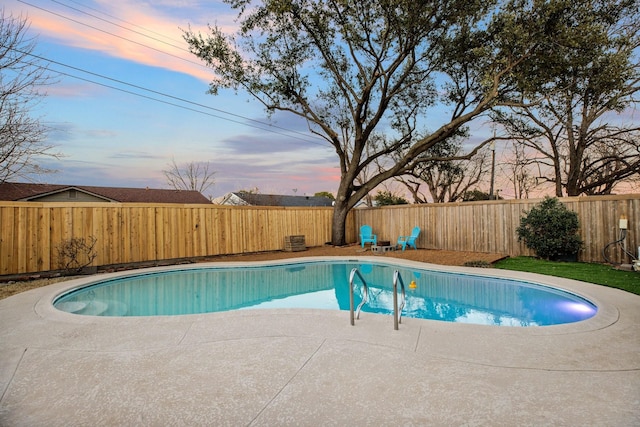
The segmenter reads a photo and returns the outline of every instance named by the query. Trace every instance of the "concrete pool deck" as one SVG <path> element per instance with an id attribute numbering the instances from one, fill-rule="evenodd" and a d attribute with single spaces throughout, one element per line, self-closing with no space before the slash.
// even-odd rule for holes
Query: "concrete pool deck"
<path id="1" fill-rule="evenodd" d="M 195 425 L 263 426 L 372 425 L 465 425 L 518 426 L 562 425 L 627 426 L 640 425 L 640 295 L 580 282 L 512 271 L 437 266 L 394 259 L 398 265 L 508 277 L 551 285 L 583 295 L 598 305 L 599 311 L 593 318 L 573 324 L 524 328 L 484 326 L 404 318 L 396 332 L 392 317 L 365 313 L 351 327 L 348 312 L 303 309 L 253 310 L 170 317 L 128 318 L 79 316 L 58 311 L 50 304 L 59 293 L 88 281 L 126 274 L 130 272 L 78 279 L 28 291 L 0 301 L 0 426 L 138 425 L 142 426 Z M 381 261 L 379 257 L 362 257 L 358 260 Z"/>

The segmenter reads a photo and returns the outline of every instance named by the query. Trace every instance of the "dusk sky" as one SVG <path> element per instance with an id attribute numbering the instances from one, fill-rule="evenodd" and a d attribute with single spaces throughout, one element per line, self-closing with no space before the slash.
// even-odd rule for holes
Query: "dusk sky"
<path id="1" fill-rule="evenodd" d="M 52 129 L 48 141 L 65 157 L 42 164 L 60 172 L 35 178 L 44 183 L 133 187 L 170 188 L 162 172 L 174 160 L 179 165 L 195 162 L 209 162 L 215 173 L 215 185 L 204 193 L 216 198 L 230 191 L 258 188 L 264 194 L 312 195 L 321 191 L 336 192 L 339 180 L 338 158 L 332 146 L 308 132 L 306 124 L 292 115 L 276 114 L 270 122 L 261 105 L 247 94 L 221 91 L 217 97 L 206 93 L 213 74 L 200 60 L 190 53 L 182 37 L 183 29 L 206 32 L 206 24 L 214 24 L 234 33 L 236 13 L 221 1 L 169 0 L 142 2 L 135 0 L 100 0 L 92 1 L 60 0 L 6 0 L 3 5 L 5 16 L 26 17 L 30 23 L 29 35 L 37 37 L 36 52 L 57 76 L 57 83 L 47 88 L 48 95 L 34 112 Z M 511 172 L 502 170 L 502 147 L 497 145 L 496 189 L 506 198 L 514 197 L 506 178 Z M 470 142 L 474 145 L 492 132 L 488 123 L 481 118 L 472 125 Z M 441 126 L 444 112 L 429 116 L 433 129 Z M 625 121 L 634 121 L 634 111 L 626 111 Z M 488 191 L 488 182 L 479 188 Z"/>
<path id="2" fill-rule="evenodd" d="M 263 193 L 310 195 L 320 191 L 336 192 L 339 175 L 337 155 L 329 144 L 307 132 L 305 123 L 292 116 L 274 116 L 270 122 L 261 106 L 246 94 L 229 92 L 214 96 L 206 93 L 213 74 L 193 55 L 188 52 L 181 29 L 205 30 L 208 23 L 233 29 L 235 15 L 228 6 L 218 1 L 165 0 L 150 2 L 131 0 L 87 1 L 8 0 L 4 5 L 5 15 L 28 17 L 31 36 L 37 36 L 36 53 L 51 62 L 50 69 L 60 73 L 56 84 L 47 88 L 48 95 L 34 112 L 53 130 L 49 136 L 49 143 L 55 144 L 65 158 L 45 164 L 58 170 L 56 174 L 40 176 L 39 182 L 87 185 L 168 188 L 163 172 L 174 158 L 179 165 L 189 162 L 209 162 L 215 171 L 216 185 L 205 192 L 215 197 L 230 191 L 257 188 Z"/>

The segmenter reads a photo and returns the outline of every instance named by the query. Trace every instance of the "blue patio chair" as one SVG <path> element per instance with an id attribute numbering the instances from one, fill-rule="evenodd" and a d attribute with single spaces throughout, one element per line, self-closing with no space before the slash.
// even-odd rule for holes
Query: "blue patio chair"
<path id="1" fill-rule="evenodd" d="M 360 239 L 362 247 L 363 249 L 365 244 L 365 243 L 369 242 L 373 245 L 377 245 L 377 235 L 373 234 L 372 229 L 372 227 L 368 225 L 362 225 L 360 229 Z"/>
<path id="2" fill-rule="evenodd" d="M 410 236 L 401 236 L 398 238 L 397 245 L 401 245 L 403 251 L 406 249 L 407 245 L 416 249 L 416 244 L 415 242 L 419 235 L 421 230 L 420 227 L 416 226 L 417 227 L 414 227 Z"/>

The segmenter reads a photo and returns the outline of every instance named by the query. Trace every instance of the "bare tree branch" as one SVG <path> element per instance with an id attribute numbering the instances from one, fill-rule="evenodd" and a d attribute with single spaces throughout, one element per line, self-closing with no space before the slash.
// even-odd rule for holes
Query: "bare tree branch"
<path id="1" fill-rule="evenodd" d="M 37 162 L 44 157 L 60 158 L 61 154 L 52 151 L 54 146 L 46 143 L 48 128 L 42 124 L 41 119 L 30 115 L 34 108 L 45 95 L 42 87 L 54 83 L 48 69 L 32 56 L 36 46 L 35 39 L 27 37 L 29 27 L 25 18 L 6 16 L 3 8 L 0 14 L 0 178 L 0 183 L 18 178 L 31 179 L 31 175 L 55 172 L 40 166 Z"/>
<path id="2" fill-rule="evenodd" d="M 212 186 L 216 183 L 214 177 L 216 173 L 209 162 L 190 162 L 179 166 L 173 158 L 168 169 L 163 170 L 167 182 L 172 188 L 180 190 L 188 190 L 197 191 L 203 194 Z M 212 195 L 207 195 L 210 199 Z"/>

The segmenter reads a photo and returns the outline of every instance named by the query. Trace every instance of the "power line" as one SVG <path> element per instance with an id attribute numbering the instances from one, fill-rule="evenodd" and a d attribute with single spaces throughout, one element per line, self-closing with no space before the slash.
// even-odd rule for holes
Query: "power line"
<path id="1" fill-rule="evenodd" d="M 325 147 L 328 145 L 300 138 L 281 132 L 240 121 L 227 118 L 190 107 L 167 101 L 124 89 L 98 82 L 61 71 L 51 69 L 56 73 L 94 84 L 119 91 L 146 99 L 198 113 L 235 123 L 284 136 L 313 144 L 319 145 Z M 169 95 L 163 95 L 172 98 L 176 98 Z M 268 126 L 272 125 L 266 124 Z"/>
<path id="2" fill-rule="evenodd" d="M 149 49 L 175 58 L 198 66 L 206 68 L 203 64 L 190 60 L 150 46 L 144 44 L 110 32 L 72 18 L 65 16 L 61 14 L 45 8 L 34 5 L 23 0 L 19 0 L 17 1 L 24 4 L 34 8 L 53 15 L 75 23 L 109 35 L 117 38 Z"/>
<path id="3" fill-rule="evenodd" d="M 110 21 L 90 13 L 86 12 L 74 7 L 65 4 L 59 1 L 55 0 L 50 0 L 52 2 L 99 20 L 134 33 L 166 45 L 186 52 L 190 54 L 191 52 L 187 49 L 181 46 L 178 46 L 143 33 L 139 31 L 133 30 L 122 25 Z M 135 26 L 146 31 L 149 31 L 143 27 Z M 136 25 L 130 23 L 128 25 Z M 111 16 L 112 18 L 117 19 L 117 18 Z M 96 9 L 92 9 L 94 10 L 100 12 Z M 199 65 L 203 66 L 202 64 Z"/>
<path id="4" fill-rule="evenodd" d="M 18 52 L 28 55 L 34 58 L 97 77 L 137 89 L 155 94 L 198 107 L 226 114 L 233 117 L 240 118 L 247 121 L 257 123 L 252 124 L 231 119 L 186 106 L 148 96 L 135 92 L 98 82 L 71 74 L 58 70 L 50 70 L 57 73 L 91 83 L 158 102 L 221 119 L 266 131 L 313 144 L 327 147 L 327 145 L 319 142 L 303 138 L 297 137 L 291 134 L 297 134 L 307 137 L 309 136 L 301 132 L 266 123 L 237 114 L 229 112 L 182 98 L 113 78 L 77 67 L 73 66 L 38 55 L 14 49 Z M 288 133 L 280 132 L 274 129 L 279 129 Z"/>
<path id="5" fill-rule="evenodd" d="M 42 60 L 115 82 L 186 103 L 246 120 L 257 123 L 262 126 L 268 126 L 266 128 L 233 120 L 223 117 L 207 113 L 191 108 L 185 107 L 189 110 L 202 113 L 214 117 L 245 125 L 294 138 L 303 141 L 327 147 L 327 143 L 322 143 L 305 139 L 310 136 L 302 132 L 284 128 L 279 126 L 263 122 L 202 104 L 197 103 L 178 97 L 133 84 L 97 73 L 32 54 L 28 54 Z M 207 68 L 203 65 L 152 47 L 109 32 L 38 6 L 29 3 L 23 0 L 18 0 L 19 2 L 43 11 L 118 38 L 179 59 Z M 56 0 L 50 0 L 53 2 L 108 23 L 133 32 L 190 53 L 189 51 L 138 32 L 108 21 L 62 3 Z M 116 87 L 102 84 L 66 73 L 58 71 L 61 74 L 117 90 L 122 90 Z M 279 132 L 273 130 L 273 128 L 300 135 L 306 138 L 301 138 Z M 179 105 L 140 95 L 139 96 L 167 104 L 177 106 Z M 121 91 L 135 95 L 138 93 L 123 90 Z M 114 16 L 105 14 L 115 19 L 126 22 Z M 129 23 L 142 29 L 149 31 L 143 27 Z M 96 9 L 91 9 L 100 13 L 104 13 Z"/>
<path id="6" fill-rule="evenodd" d="M 270 131 L 276 133 L 280 133 L 268 129 L 227 118 L 222 117 L 217 115 L 174 103 L 145 95 L 114 86 L 110 85 L 67 73 L 59 70 L 51 69 L 56 73 L 77 79 L 111 89 L 117 90 L 122 92 L 158 102 L 180 108 L 217 118 L 240 124 L 257 128 L 257 129 Z"/>
<path id="7" fill-rule="evenodd" d="M 108 17 L 124 23 L 143 30 L 156 35 L 172 41 L 177 42 L 176 40 L 166 36 L 166 35 L 159 33 L 148 28 L 146 28 L 132 22 L 125 20 L 113 15 L 107 13 L 96 8 L 91 7 L 74 0 L 67 0 L 70 2 L 101 14 Z M 54 0 L 50 0 L 61 4 L 63 4 Z"/>

